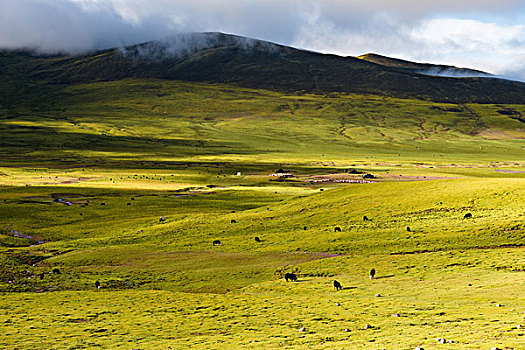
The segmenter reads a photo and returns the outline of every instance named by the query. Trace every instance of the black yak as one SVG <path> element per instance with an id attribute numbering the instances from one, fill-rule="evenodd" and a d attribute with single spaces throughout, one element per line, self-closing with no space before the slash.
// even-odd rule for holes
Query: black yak
<path id="1" fill-rule="evenodd" d="M 293 273 L 286 273 L 284 277 L 287 282 L 290 280 L 291 281 L 296 282 L 297 280 L 297 276 Z"/>
<path id="2" fill-rule="evenodd" d="M 336 291 L 338 290 L 342 290 L 343 289 L 341 283 L 336 280 L 334 280 L 333 284 Z"/>

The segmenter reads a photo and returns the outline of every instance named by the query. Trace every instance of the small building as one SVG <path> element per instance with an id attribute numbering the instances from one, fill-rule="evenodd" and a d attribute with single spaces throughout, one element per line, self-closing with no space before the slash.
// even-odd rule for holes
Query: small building
<path id="1" fill-rule="evenodd" d="M 277 177 L 281 179 L 291 178 L 295 178 L 296 176 L 290 173 L 275 173 L 268 175 L 272 177 Z"/>

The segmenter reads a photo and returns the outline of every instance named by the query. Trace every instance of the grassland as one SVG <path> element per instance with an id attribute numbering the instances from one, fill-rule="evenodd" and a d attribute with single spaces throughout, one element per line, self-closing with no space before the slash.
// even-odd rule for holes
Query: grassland
<path id="1" fill-rule="evenodd" d="M 3 94 L 0 112 L 0 321 L 1 325 L 0 346 L 7 349 L 134 349 L 227 348 L 412 349 L 419 345 L 426 349 L 523 349 L 525 314 L 525 199 L 525 129 L 521 117 L 524 105 L 452 104 L 366 95 L 326 94 L 290 94 L 225 85 L 156 80 L 132 79 L 119 81 L 69 85 L 24 84 Z M 269 175 L 282 168 L 296 177 L 283 180 Z M 285 272 L 296 272 L 300 281 L 286 283 L 282 277 Z M 363 172 L 376 175 L 369 184 L 362 181 Z M 376 280 L 367 279 L 371 267 L 379 271 Z M 334 278 L 346 288 L 333 291 Z M 444 344 L 436 342 L 438 336 L 455 342 Z M 98 280 L 102 286 L 98 291 L 93 284 Z M 223 245 L 211 245 L 217 238 Z"/>

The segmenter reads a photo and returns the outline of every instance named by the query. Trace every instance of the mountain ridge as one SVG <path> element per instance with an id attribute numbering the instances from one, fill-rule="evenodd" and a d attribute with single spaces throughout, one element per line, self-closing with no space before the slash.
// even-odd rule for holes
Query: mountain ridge
<path id="1" fill-rule="evenodd" d="M 357 56 L 357 58 L 384 66 L 409 70 L 419 74 L 443 76 L 458 77 L 496 77 L 492 74 L 479 70 L 468 68 L 428 63 L 423 63 L 405 60 L 372 53 L 368 53 L 363 55 Z"/>
<path id="2" fill-rule="evenodd" d="M 421 74 L 410 69 L 385 66 L 355 57 L 345 57 L 302 50 L 264 41 L 220 33 L 192 33 L 161 41 L 154 41 L 122 48 L 104 50 L 78 56 L 60 56 L 46 57 L 4 52 L 0 54 L 2 66 L 2 79 L 18 79 L 47 84 L 69 84 L 102 81 L 113 81 L 128 78 L 145 78 L 233 84 L 250 88 L 260 88 L 279 91 L 322 93 L 367 93 L 402 98 L 414 98 L 439 102 L 466 103 L 470 102 L 485 103 L 525 103 L 525 84 L 496 78 L 455 78 L 432 76 Z"/>

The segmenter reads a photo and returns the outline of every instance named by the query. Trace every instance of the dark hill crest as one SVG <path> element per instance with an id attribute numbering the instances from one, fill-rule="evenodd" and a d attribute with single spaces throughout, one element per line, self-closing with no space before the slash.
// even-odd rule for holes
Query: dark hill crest
<path id="1" fill-rule="evenodd" d="M 264 41 L 219 33 L 190 33 L 123 48 L 111 49 L 78 56 L 38 57 L 5 52 L 0 54 L 3 70 L 3 79 L 24 80 L 41 83 L 66 84 L 100 81 L 113 81 L 128 78 L 140 78 L 235 84 L 240 86 L 292 92 L 333 93 L 364 93 L 405 98 L 415 98 L 443 102 L 464 103 L 468 102 L 489 103 L 525 103 L 525 84 L 501 79 L 480 77 L 470 78 L 456 78 L 422 75 L 412 68 L 386 66 L 353 57 L 344 57 L 301 50 Z"/>

